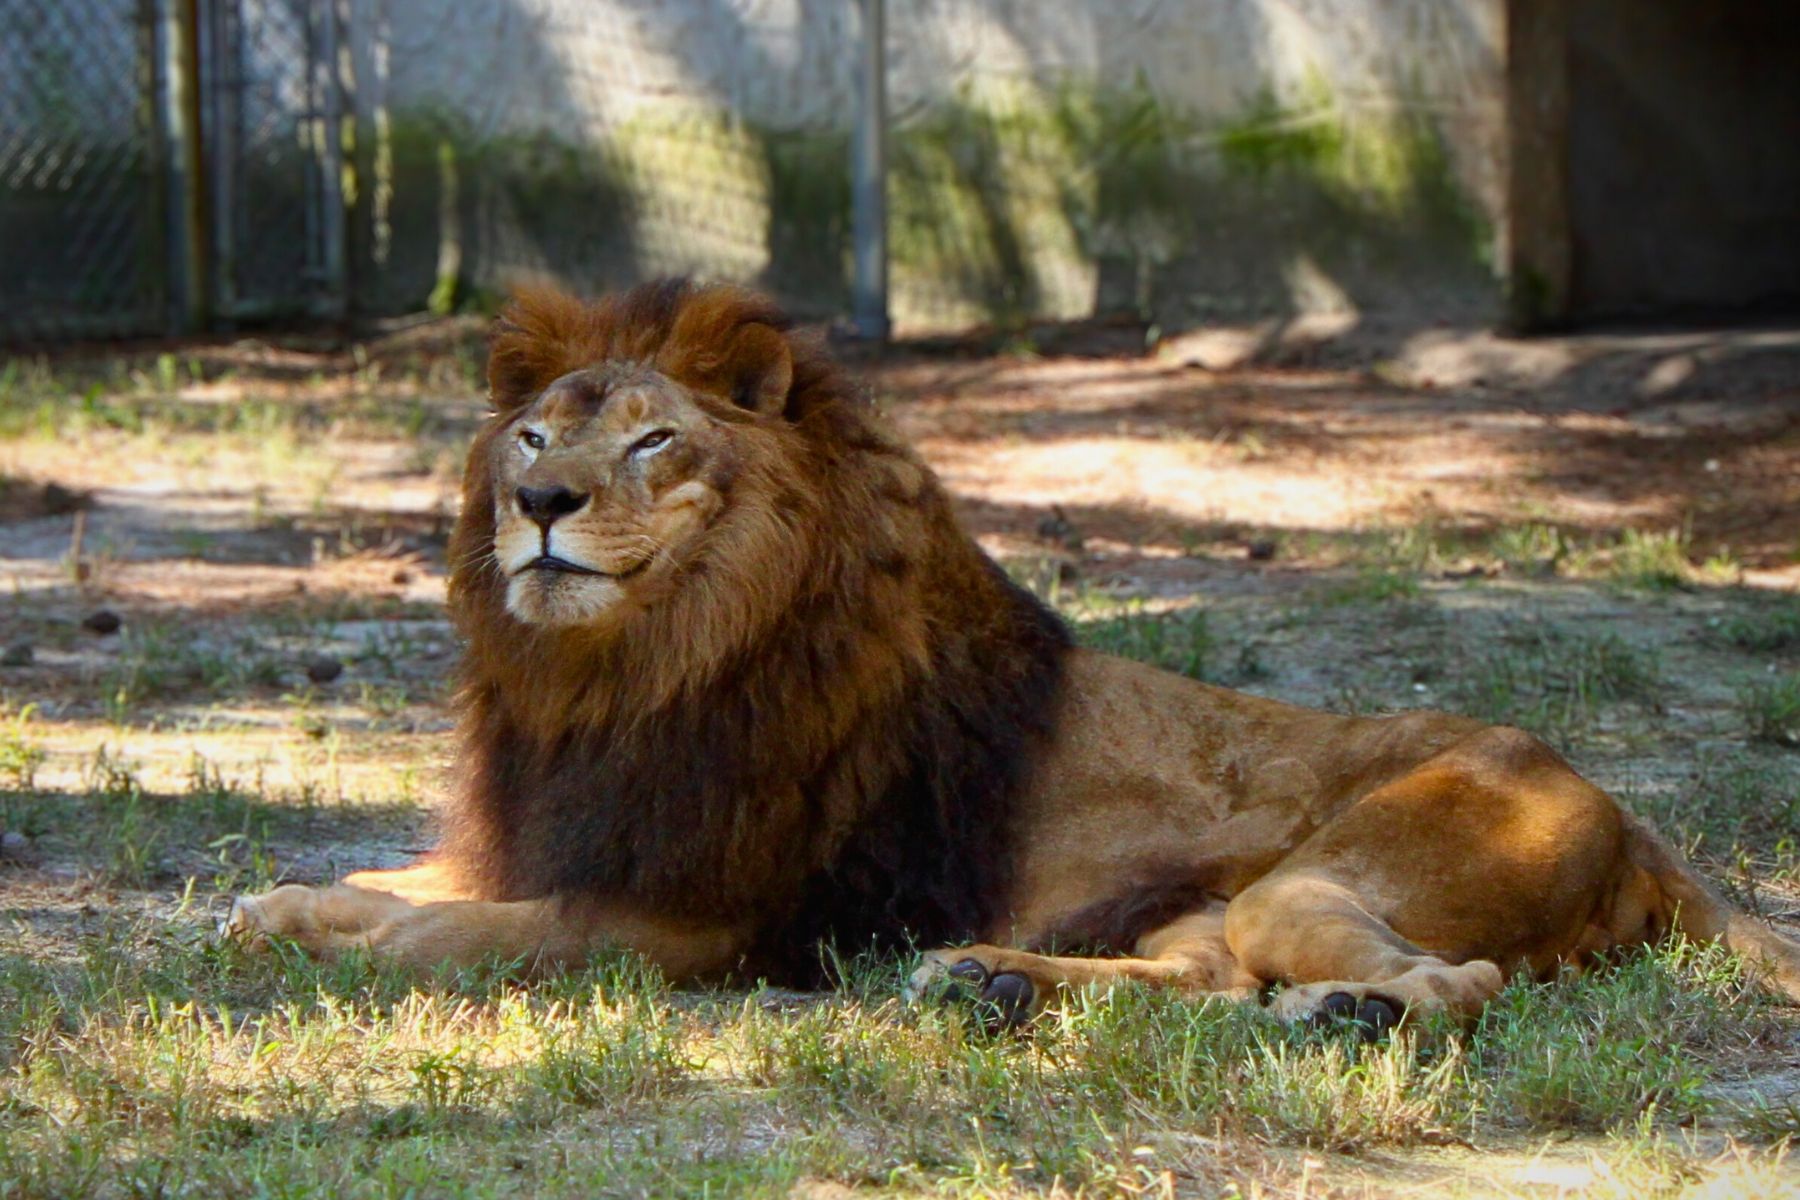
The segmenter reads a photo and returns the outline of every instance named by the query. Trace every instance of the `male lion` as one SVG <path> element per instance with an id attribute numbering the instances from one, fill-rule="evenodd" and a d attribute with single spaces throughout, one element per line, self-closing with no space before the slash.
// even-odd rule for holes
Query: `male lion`
<path id="1" fill-rule="evenodd" d="M 1474 1013 L 1514 974 L 1537 976 L 1678 930 L 1740 950 L 1773 985 L 1800 999 L 1800 947 L 1729 908 L 1663 841 L 1529 734 L 1432 711 L 1375 719 L 1320 713 L 1209 686 L 1137 663 L 1074 648 L 1058 618 L 1004 575 L 959 526 L 944 488 L 824 357 L 766 300 L 734 288 L 664 281 L 591 305 L 547 291 L 522 295 L 497 325 L 489 364 L 493 414 L 474 439 L 452 551 L 451 608 L 468 644 L 460 675 L 462 766 L 442 848 L 411 867 L 238 899 L 229 928 L 290 938 L 314 953 L 355 946 L 420 967 L 500 956 L 529 967 L 578 961 L 603 944 L 633 948 L 674 978 L 816 978 L 820 943 L 932 946 L 912 985 L 964 987 L 1008 1020 L 1025 1020 L 1065 985 L 1123 979 L 1248 998 L 1277 981 L 1282 1016 L 1351 1017 L 1381 1029 L 1410 1009 Z"/>

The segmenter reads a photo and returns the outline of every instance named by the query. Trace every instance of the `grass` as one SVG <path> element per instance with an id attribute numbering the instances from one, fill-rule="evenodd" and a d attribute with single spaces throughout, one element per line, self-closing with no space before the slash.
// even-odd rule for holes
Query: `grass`
<path id="1" fill-rule="evenodd" d="M 1739 877 L 1772 880 L 1792 879 L 1800 870 L 1800 758 L 1785 753 L 1703 752 L 1696 759 L 1691 778 L 1651 799 L 1630 791 L 1621 796 L 1631 807 L 1645 816 L 1691 855 L 1733 868 Z"/>
<path id="2" fill-rule="evenodd" d="M 1340 1153 L 1505 1137 L 1512 1129 L 1633 1131 L 1643 1119 L 1702 1118 L 1714 1108 L 1702 1087 L 1717 1056 L 1763 1051 L 1784 1037 L 1720 954 L 1674 944 L 1600 977 L 1511 988 L 1472 1034 L 1431 1024 L 1376 1047 L 1278 1025 L 1253 1006 L 1190 1002 L 1133 988 L 1073 996 L 1027 1037 L 986 1037 L 956 1009 L 906 1008 L 896 1001 L 897 963 L 860 962 L 842 996 L 808 1001 L 764 992 L 673 992 L 633 960 L 612 957 L 525 989 L 490 971 L 443 978 L 425 988 L 356 957 L 329 966 L 284 953 L 256 955 L 171 927 L 147 939 L 118 923 L 86 938 L 81 961 L 58 968 L 15 959 L 0 966 L 13 1004 L 0 1017 L 0 1066 L 5 1072 L 0 1171 L 10 1195 L 242 1193 L 392 1195 L 409 1187 L 474 1194 L 780 1194 L 805 1177 L 959 1194 L 1006 1195 L 1054 1188 L 1108 1196 L 1154 1184 L 1185 1152 L 1157 1131 L 1195 1130 L 1246 1146 L 1293 1146 Z M 1231 1183 L 1227 1155 L 1210 1168 Z"/>
<path id="3" fill-rule="evenodd" d="M 1301 553 L 1350 570 L 1354 578 L 1321 589 L 1326 603 L 1359 603 L 1415 596 L 1421 579 L 1442 578 L 1478 581 L 1498 575 L 1529 579 L 1557 577 L 1605 582 L 1626 591 L 1657 594 L 1738 583 L 1743 570 L 1726 547 L 1698 562 L 1692 534 L 1686 526 L 1662 530 L 1627 527 L 1616 532 L 1570 530 L 1542 520 L 1511 521 L 1486 529 L 1461 528 L 1434 518 L 1407 524 L 1382 527 L 1345 534 L 1315 535 L 1287 539 Z M 1792 646 L 1800 635 L 1800 616 L 1773 617 L 1779 646 Z"/>
<path id="4" fill-rule="evenodd" d="M 1694 570 L 1688 551 L 1689 536 L 1685 530 L 1649 531 L 1627 528 L 1609 552 L 1606 565 L 1609 576 L 1621 584 L 1651 590 L 1669 590 L 1683 586 L 1693 577 Z"/>
<path id="5" fill-rule="evenodd" d="M 1139 660 L 1198 679 L 1209 679 L 1209 667 L 1217 649 L 1204 610 L 1195 607 L 1146 614 L 1139 606 L 1127 606 L 1122 612 L 1087 616 L 1075 625 L 1079 643 L 1091 649 Z"/>
<path id="6" fill-rule="evenodd" d="M 216 366 L 167 354 L 116 358 L 100 363 L 53 364 L 45 359 L 12 358 L 0 363 L 0 440 L 54 439 L 121 434 L 157 440 L 185 434 L 239 439 L 251 443 L 351 434 L 429 440 L 466 433 L 467 421 L 447 417 L 441 404 L 432 403 L 433 393 L 476 394 L 482 390 L 478 358 L 473 353 L 385 370 L 381 363 L 355 358 L 334 373 L 335 387 L 319 377 L 298 388 L 265 374 L 238 374 L 234 366 Z"/>
<path id="7" fill-rule="evenodd" d="M 1723 618 L 1713 627 L 1716 635 L 1727 644 L 1747 652 L 1763 654 L 1800 650 L 1800 597 L 1784 596 L 1771 603 L 1760 604 L 1746 612 L 1736 613 Z"/>
<path id="8" fill-rule="evenodd" d="M 121 634 L 121 653 L 97 683 L 110 723 L 123 725 L 145 706 L 186 696 L 238 695 L 248 691 L 268 691 L 279 687 L 295 665 L 281 656 L 268 654 L 258 637 L 251 635 L 216 642 L 194 637 L 176 621 L 138 621 Z"/>
<path id="9" fill-rule="evenodd" d="M 31 704 L 22 705 L 16 712 L 9 713 L 5 705 L 0 703 L 0 775 L 19 791 L 30 791 L 35 783 L 37 771 L 46 758 L 46 753 L 29 735 L 28 726 L 38 706 Z"/>
<path id="10" fill-rule="evenodd" d="M 1769 680 L 1749 683 L 1738 692 L 1738 706 L 1749 736 L 1754 740 L 1789 747 L 1800 747 L 1800 673 L 1790 672 Z"/>
<path id="11" fill-rule="evenodd" d="M 1478 1068 L 1489 1073 L 1485 1103 L 1497 1118 L 1538 1127 L 1620 1129 L 1646 1116 L 1685 1122 L 1704 1117 L 1714 1105 L 1704 1090 L 1710 1075 L 1703 1064 L 1710 1053 L 1748 1053 L 1785 1037 L 1759 992 L 1746 985 L 1728 952 L 1676 941 L 1654 954 L 1637 955 L 1603 973 L 1573 977 L 1554 988 L 1515 983 L 1488 1007 L 1476 1036 Z"/>
<path id="12" fill-rule="evenodd" d="M 1587 730 L 1608 707 L 1619 702 L 1654 703 L 1662 687 L 1661 675 L 1649 652 L 1610 632 L 1595 634 L 1573 632 L 1554 625 L 1533 624 L 1508 628 L 1496 644 L 1463 667 L 1453 686 L 1459 710 L 1490 721 L 1515 725 L 1560 742 Z"/>

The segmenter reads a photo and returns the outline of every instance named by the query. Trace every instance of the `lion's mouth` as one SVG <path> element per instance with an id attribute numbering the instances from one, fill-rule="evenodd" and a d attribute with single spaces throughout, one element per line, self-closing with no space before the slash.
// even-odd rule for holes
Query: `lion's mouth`
<path id="1" fill-rule="evenodd" d="M 554 574 L 563 574 L 614 579 L 624 579 L 641 572 L 650 560 L 641 561 L 622 571 L 610 572 L 588 567 L 554 555 L 545 554 L 537 557 L 515 573 L 521 575 L 534 570 Z"/>

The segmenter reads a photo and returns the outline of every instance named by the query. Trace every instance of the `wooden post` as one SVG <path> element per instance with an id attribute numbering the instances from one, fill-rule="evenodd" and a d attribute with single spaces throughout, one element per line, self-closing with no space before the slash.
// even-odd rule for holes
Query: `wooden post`
<path id="1" fill-rule="evenodd" d="M 171 265 L 172 324 L 176 333 L 193 333 L 205 327 L 209 313 L 206 255 L 205 194 L 201 148 L 198 0 L 163 0 L 164 56 L 163 120 L 169 153 L 168 260 Z"/>

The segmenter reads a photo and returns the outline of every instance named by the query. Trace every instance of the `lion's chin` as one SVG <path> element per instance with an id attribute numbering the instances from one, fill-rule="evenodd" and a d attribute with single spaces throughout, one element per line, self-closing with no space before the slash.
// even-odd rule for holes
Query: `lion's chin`
<path id="1" fill-rule="evenodd" d="M 562 628 L 592 624 L 618 607 L 625 596 L 625 590 L 618 578 L 529 570 L 510 579 L 506 591 L 506 608 L 511 615 L 524 623 L 546 627 Z"/>

